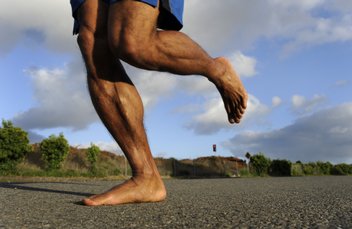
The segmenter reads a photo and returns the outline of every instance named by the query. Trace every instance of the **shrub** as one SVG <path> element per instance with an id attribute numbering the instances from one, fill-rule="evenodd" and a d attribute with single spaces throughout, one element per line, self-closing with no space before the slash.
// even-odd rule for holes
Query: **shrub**
<path id="1" fill-rule="evenodd" d="M 350 170 L 352 168 L 350 168 L 351 166 L 347 164 L 344 163 L 340 164 L 334 165 L 331 171 L 332 174 L 335 175 L 345 175 L 352 174 Z"/>
<path id="2" fill-rule="evenodd" d="M 62 133 L 58 136 L 52 135 L 45 139 L 41 142 L 39 147 L 42 155 L 42 158 L 46 164 L 46 169 L 49 170 L 59 169 L 60 168 L 62 163 L 68 154 L 69 150 L 69 145 Z"/>
<path id="3" fill-rule="evenodd" d="M 32 151 L 32 147 L 30 146 L 27 132 L 18 127 L 13 126 L 12 122 L 3 120 L 2 123 L 2 128 L 0 128 L 0 170 L 14 170 L 17 164 L 24 158 L 26 154 Z"/>
<path id="4" fill-rule="evenodd" d="M 287 160 L 273 160 L 271 163 L 269 170 L 269 174 L 273 176 L 290 176 L 291 174 L 291 162 Z"/>
<path id="5" fill-rule="evenodd" d="M 316 164 L 319 170 L 319 174 L 322 175 L 330 175 L 331 173 L 331 169 L 332 171 L 333 165 L 329 162 L 324 162 L 318 161 Z"/>
<path id="6" fill-rule="evenodd" d="M 271 162 L 269 158 L 265 157 L 264 154 L 260 153 L 259 154 L 252 156 L 251 155 L 250 162 L 251 168 L 256 176 L 263 176 L 268 174 L 268 170 L 270 166 Z"/>
<path id="7" fill-rule="evenodd" d="M 87 150 L 87 155 L 88 161 L 92 164 L 96 164 L 98 157 L 98 156 L 100 152 L 100 148 L 97 146 L 93 144 L 91 144 L 91 145 Z"/>
<path id="8" fill-rule="evenodd" d="M 311 163 L 303 164 L 303 171 L 305 175 L 318 175 L 318 169 L 316 163 L 310 162 Z"/>
<path id="9" fill-rule="evenodd" d="M 293 165 L 292 163 L 291 170 L 291 175 L 294 176 L 304 176 L 303 166 L 302 163 L 294 163 Z"/>
<path id="10" fill-rule="evenodd" d="M 93 144 L 91 144 L 91 145 L 87 150 L 87 158 L 90 164 L 90 169 L 93 174 L 96 173 L 96 165 L 99 153 L 100 153 L 100 151 L 99 147 Z"/>
<path id="11" fill-rule="evenodd" d="M 244 177 L 249 177 L 250 175 L 250 174 L 247 168 L 242 168 L 244 169 L 240 169 L 239 172 L 239 176 Z"/>

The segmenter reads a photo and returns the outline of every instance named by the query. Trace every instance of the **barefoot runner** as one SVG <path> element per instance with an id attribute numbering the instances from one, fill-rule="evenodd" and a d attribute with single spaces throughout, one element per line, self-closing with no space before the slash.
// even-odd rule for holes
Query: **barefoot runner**
<path id="1" fill-rule="evenodd" d="M 180 75 L 201 75 L 205 77 L 216 86 L 223 100 L 225 109 L 230 123 L 239 123 L 245 111 L 248 97 L 246 91 L 239 78 L 229 61 L 223 57 L 215 58 L 210 57 L 201 47 L 186 35 L 179 31 L 182 27 L 183 0 L 70 0 L 74 19 L 74 34 L 79 34 L 77 39 L 87 70 L 87 77 L 90 95 L 95 108 L 103 123 L 117 142 L 129 161 L 132 169 L 132 178 L 121 184 L 103 193 L 84 199 L 83 203 L 90 206 L 107 205 L 115 205 L 127 203 L 163 201 L 166 197 L 166 191 L 152 156 L 143 124 L 144 111 L 142 102 L 137 90 L 124 69 L 120 60 L 139 68 L 149 70 L 167 72 Z"/>

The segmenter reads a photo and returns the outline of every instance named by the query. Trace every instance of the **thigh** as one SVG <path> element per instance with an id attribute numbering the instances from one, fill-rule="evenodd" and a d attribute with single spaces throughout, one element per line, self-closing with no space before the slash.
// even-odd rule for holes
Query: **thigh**
<path id="1" fill-rule="evenodd" d="M 159 13 L 158 7 L 154 7 L 145 3 L 139 1 L 131 0 L 121 0 L 109 6 L 108 27 L 108 34 L 109 38 L 113 38 L 114 42 L 118 42 L 118 39 L 125 37 L 133 38 L 137 40 L 144 40 L 149 38 L 156 32 L 157 28 L 157 21 Z"/>
<path id="2" fill-rule="evenodd" d="M 105 86 L 112 82 L 123 81 L 129 81 L 129 80 L 120 62 L 114 57 L 109 48 L 107 37 L 107 28 L 108 6 L 103 0 L 86 0 L 79 8 L 76 15 L 80 25 L 79 29 L 78 42 L 83 58 L 85 62 L 89 78 L 89 79 L 93 79 L 100 84 L 104 84 Z"/>
<path id="3" fill-rule="evenodd" d="M 107 27 L 108 11 L 108 7 L 106 3 L 101 0 L 85 0 L 85 2 L 78 8 L 77 13 L 77 19 L 79 23 L 79 33 L 83 30 L 88 30 L 88 31 L 93 33 L 98 36 L 107 36 Z"/>

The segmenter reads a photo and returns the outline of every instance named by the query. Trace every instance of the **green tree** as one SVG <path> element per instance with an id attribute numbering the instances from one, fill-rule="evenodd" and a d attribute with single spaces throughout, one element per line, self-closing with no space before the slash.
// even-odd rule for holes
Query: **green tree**
<path id="1" fill-rule="evenodd" d="M 334 165 L 331 172 L 334 175 L 346 175 L 351 174 L 350 171 L 351 173 L 350 169 L 350 165 L 349 165 L 345 163 L 341 163 L 341 164 Z"/>
<path id="2" fill-rule="evenodd" d="M 304 176 L 303 165 L 302 163 L 296 163 L 298 162 L 294 163 L 291 166 L 291 175 L 294 176 Z"/>
<path id="3" fill-rule="evenodd" d="M 306 164 L 303 164 L 303 171 L 305 175 L 318 175 L 319 173 L 318 169 L 319 171 L 319 169 L 316 163 L 312 162 L 310 162 Z"/>
<path id="4" fill-rule="evenodd" d="M 273 160 L 270 165 L 269 172 L 270 175 L 275 176 L 291 176 L 291 167 L 292 163 L 290 161 L 286 160 Z"/>
<path id="5" fill-rule="evenodd" d="M 58 136 L 52 135 L 45 139 L 41 142 L 39 148 L 42 155 L 42 158 L 46 164 L 46 168 L 49 170 L 59 169 L 60 168 L 62 163 L 65 159 L 69 152 L 69 145 L 63 134 L 61 134 Z"/>
<path id="6" fill-rule="evenodd" d="M 270 166 L 271 162 L 272 161 L 268 158 L 263 155 L 265 154 L 260 153 L 250 157 L 250 162 L 251 168 L 252 168 L 255 175 L 259 176 L 263 176 L 268 174 L 268 170 Z"/>
<path id="7" fill-rule="evenodd" d="M 91 145 L 87 150 L 87 158 L 90 164 L 90 169 L 92 173 L 96 173 L 96 165 L 99 153 L 100 153 L 100 148 L 97 146 L 93 144 L 91 144 Z"/>
<path id="8" fill-rule="evenodd" d="M 13 170 L 20 161 L 24 158 L 26 154 L 32 151 L 32 147 L 29 143 L 28 135 L 25 131 L 18 127 L 14 127 L 11 121 L 7 121 L 3 120 L 2 123 L 2 128 L 0 128 L 0 170 Z"/>
<path id="9" fill-rule="evenodd" d="M 331 169 L 332 171 L 333 165 L 329 162 L 323 162 L 319 161 L 317 162 L 316 163 L 316 164 L 319 170 L 319 173 L 322 175 L 330 175 L 331 173 Z"/>

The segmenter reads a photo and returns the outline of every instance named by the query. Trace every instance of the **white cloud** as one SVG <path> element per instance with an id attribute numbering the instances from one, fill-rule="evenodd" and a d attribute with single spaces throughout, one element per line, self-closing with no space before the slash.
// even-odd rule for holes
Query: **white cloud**
<path id="1" fill-rule="evenodd" d="M 260 38 L 277 39 L 287 52 L 295 51 L 301 47 L 340 41 L 352 41 L 351 33 L 352 15 L 348 9 L 352 8 L 350 0 L 329 1 L 325 0 L 265 0 L 254 3 L 247 1 L 226 1 L 221 4 L 212 0 L 193 0 L 185 2 L 184 31 L 212 53 L 230 55 L 231 59 L 240 75 L 246 77 L 254 76 L 256 72 L 256 59 L 234 50 L 244 50 L 254 44 Z M 83 69 L 71 74 L 69 69 L 33 69 L 29 72 L 33 77 L 33 83 L 37 105 L 15 117 L 16 121 L 34 129 L 39 129 L 57 127 L 83 128 L 97 120 L 95 113 L 90 103 L 87 91 L 84 87 L 85 83 Z M 0 37 L 0 53 L 8 52 L 19 43 L 27 39 L 31 39 L 52 51 L 72 53 L 78 49 L 71 34 L 72 21 L 69 3 L 64 1 L 46 1 L 34 0 L 27 3 L 20 0 L 5 1 L 0 9 L 0 30 L 4 31 Z M 194 118 L 198 124 L 202 124 L 202 120 L 209 120 L 208 130 L 216 131 L 226 128 L 224 123 L 228 126 L 226 115 L 217 91 L 213 85 L 204 78 L 197 77 L 179 80 L 162 73 L 148 72 L 132 70 L 128 72 L 140 91 L 146 107 L 151 107 L 166 96 L 181 88 L 189 92 L 204 95 L 207 101 L 204 105 L 206 111 Z M 293 102 L 293 111 L 300 113 L 312 112 L 324 102 L 324 97 L 318 96 L 311 99 L 296 97 Z M 271 110 L 258 100 L 252 98 L 244 122 L 265 116 Z M 221 116 L 224 122 L 215 121 L 213 116 Z M 72 75 L 80 75 L 76 82 L 72 82 Z M 70 95 L 70 101 L 61 97 L 62 94 Z M 200 127 L 193 126 L 193 130 L 203 132 Z M 250 105 L 253 109 L 259 113 L 250 112 Z M 9 10 L 15 5 L 17 10 Z M 279 104 L 277 99 L 272 105 Z"/>
<path id="2" fill-rule="evenodd" d="M 25 71 L 31 78 L 34 92 L 34 97 L 36 101 L 35 105 L 26 111 L 20 113 L 13 118 L 14 123 L 28 130 L 33 129 L 44 129 L 60 127 L 67 127 L 76 130 L 85 128 L 90 124 L 98 120 L 97 116 L 91 103 L 86 86 L 85 77 L 82 64 L 78 62 L 74 62 L 67 65 L 63 68 L 52 69 L 40 68 L 32 68 Z"/>
<path id="3" fill-rule="evenodd" d="M 204 77 L 202 76 L 182 76 L 182 78 L 179 78 L 177 84 L 177 90 L 187 91 L 186 92 L 192 95 L 200 95 L 205 97 L 212 98 L 218 95 L 218 91 L 213 83 L 212 83 Z"/>
<path id="4" fill-rule="evenodd" d="M 34 97 L 36 104 L 29 109 L 16 115 L 13 119 L 14 123 L 28 130 L 37 129 L 45 129 L 61 127 L 70 128 L 74 130 L 84 129 L 93 123 L 99 120 L 91 102 L 87 87 L 86 79 L 86 75 L 82 61 L 75 61 L 60 68 L 50 69 L 33 67 L 24 71 L 31 77 Z M 176 79 L 169 74 L 138 70 L 128 66 L 129 73 L 133 78 L 142 97 L 146 109 L 150 108 L 160 100 L 171 94 L 177 84 Z"/>
<path id="5" fill-rule="evenodd" d="M 350 81 L 348 80 L 340 80 L 336 81 L 334 86 L 337 87 L 344 87 L 350 84 Z"/>
<path id="6" fill-rule="evenodd" d="M 347 162 L 352 164 L 352 143 L 351 139 L 352 133 L 352 103 L 348 103 L 320 111 L 309 116 L 302 118 L 296 120 L 293 124 L 280 129 L 273 130 L 268 132 L 254 132 L 242 133 L 237 135 L 223 144 L 235 154 L 241 152 L 245 153 L 247 151 L 255 153 L 262 152 L 273 159 L 279 158 L 283 159 L 307 161 L 330 161 L 336 163 Z"/>
<path id="7" fill-rule="evenodd" d="M 256 73 L 256 59 L 254 58 L 243 55 L 241 52 L 237 51 L 230 57 L 230 60 L 235 68 L 238 74 L 242 77 L 251 77 L 255 75 Z"/>
<path id="8" fill-rule="evenodd" d="M 290 8 L 304 10 L 309 10 L 321 5 L 324 1 L 325 0 L 287 0 L 283 1 L 279 0 L 270 0 L 268 1 L 274 5 L 279 6 L 283 8 L 290 9 Z"/>
<path id="9" fill-rule="evenodd" d="M 193 130 L 196 134 L 205 135 L 212 134 L 218 132 L 223 129 L 229 129 L 235 127 L 228 123 L 227 115 L 224 107 L 223 102 L 220 97 L 208 100 L 204 105 L 203 109 L 204 113 L 199 114 L 193 117 L 192 121 L 186 125 L 186 128 Z M 243 128 L 248 127 L 254 124 L 265 123 L 266 121 L 265 117 L 270 113 L 270 109 L 265 105 L 260 102 L 255 96 L 249 94 L 249 98 L 246 112 L 241 123 L 237 125 L 237 129 L 239 127 Z"/>
<path id="10" fill-rule="evenodd" d="M 40 143 L 44 138 L 45 140 L 45 137 L 33 131 L 29 131 L 31 130 L 27 131 L 29 140 L 31 144 L 32 142 L 32 144 L 35 143 Z"/>
<path id="11" fill-rule="evenodd" d="M 348 0 L 336 0 L 332 1 L 324 1 L 326 2 L 326 6 L 325 7 L 330 9 L 331 10 L 336 10 L 338 12 L 344 12 L 351 13 L 352 11 L 352 2 Z"/>
<path id="12" fill-rule="evenodd" d="M 245 115 L 243 118 L 243 121 L 241 125 L 245 128 L 246 128 L 254 124 L 263 124 L 267 123 L 266 119 L 267 115 L 271 112 L 271 109 L 266 105 L 261 102 L 258 98 L 253 95 L 249 94 L 249 98 Z"/>
<path id="13" fill-rule="evenodd" d="M 302 47 L 327 43 L 337 42 L 338 41 L 342 42 L 347 41 L 352 41 L 352 26 L 350 26 L 352 22 L 352 17 L 342 18 L 342 19 L 338 20 L 322 18 L 315 20 L 314 25 L 309 29 L 303 30 L 297 33 L 297 35 L 294 40 L 293 40 L 284 46 L 284 52 L 289 53 L 298 49 Z"/>
<path id="14" fill-rule="evenodd" d="M 92 143 L 98 146 L 102 151 L 106 151 L 114 153 L 118 155 L 122 155 L 123 154 L 120 148 L 117 143 L 113 141 L 109 142 L 103 141 L 96 141 Z M 85 143 L 87 144 L 82 144 L 76 145 L 76 147 L 81 148 L 89 148 L 91 145 L 91 143 Z"/>
<path id="15" fill-rule="evenodd" d="M 342 7 L 337 6 L 337 1 L 318 0 L 310 1 L 283 1 L 273 0 L 277 6 L 282 6 L 282 11 L 291 12 L 286 14 L 283 19 L 289 19 L 287 18 L 295 19 L 297 23 L 293 23 L 294 27 L 290 28 L 291 20 L 289 20 L 289 26 L 290 30 L 282 36 L 288 39 L 288 42 L 284 43 L 283 48 L 284 54 L 289 54 L 298 50 L 304 47 L 336 42 L 352 41 L 352 29 L 351 25 L 352 19 L 351 14 L 346 12 Z M 348 0 L 343 0 L 344 5 L 348 4 L 351 8 L 351 2 L 347 3 Z M 288 21 L 283 20 L 284 24 Z"/>
<path id="16" fill-rule="evenodd" d="M 226 1 L 226 3 L 219 4 L 215 1 L 209 0 L 194 0 L 192 1 L 186 1 L 185 14 L 185 32 L 189 34 L 197 41 L 212 52 L 224 52 L 238 49 L 242 50 L 249 47 L 257 40 L 261 38 L 279 38 L 282 42 L 284 54 L 288 54 L 306 46 L 318 45 L 327 43 L 352 40 L 352 18 L 349 10 L 345 10 L 352 8 L 349 0 L 339 1 L 315 0 L 289 0 L 285 1 L 277 0 L 269 0 L 253 2 L 243 1 Z M 211 27 L 211 33 L 208 32 Z"/>
<path id="17" fill-rule="evenodd" d="M 145 108 L 147 109 L 152 107 L 157 104 L 157 102 L 171 95 L 174 91 L 177 85 L 177 80 L 175 76 L 168 73 L 163 73 L 152 71 L 145 71 L 136 69 L 130 66 L 125 65 L 127 69 L 129 75 L 134 82 L 140 94 Z"/>
<path id="18" fill-rule="evenodd" d="M 254 3 L 247 1 L 227 1 L 221 4 L 216 1 L 210 0 L 194 0 L 190 1 L 185 1 L 185 15 L 184 20 L 185 24 L 184 31 L 212 53 L 220 53 L 233 52 L 233 50 L 243 50 L 251 46 L 255 40 L 264 37 L 275 36 L 285 34 L 278 29 L 284 26 L 278 26 L 287 13 L 287 11 L 280 11 L 275 4 L 268 1 L 258 1 Z M 286 26 L 290 26 L 289 23 L 285 23 Z"/>
<path id="19" fill-rule="evenodd" d="M 303 106 L 305 104 L 306 100 L 304 96 L 299 95 L 295 95 L 293 96 L 292 97 L 292 103 L 294 107 L 294 108 L 298 108 Z"/>
<path id="20" fill-rule="evenodd" d="M 222 100 L 220 99 L 222 98 L 215 98 L 206 102 L 204 106 L 204 113 L 199 114 L 194 117 L 190 123 L 185 126 L 189 129 L 192 129 L 195 133 L 200 134 L 210 134 L 215 133 L 225 128 L 229 128 L 230 124 L 228 124 L 227 117 Z"/>
<path id="21" fill-rule="evenodd" d="M 0 30 L 3 31 L 0 37 L 0 54 L 7 53 L 19 43 L 26 39 L 32 34 L 27 31 L 34 31 L 43 38 L 41 41 L 45 47 L 58 52 L 72 52 L 76 47 L 75 40 L 72 36 L 72 21 L 69 2 L 65 1 L 53 1 L 47 2 L 40 0 L 25 1 L 19 0 L 13 0 L 11 1 L 3 1 L 0 10 L 1 19 L 0 22 Z"/>
<path id="22" fill-rule="evenodd" d="M 326 97 L 321 95 L 314 95 L 312 99 L 306 99 L 304 96 L 300 95 L 293 95 L 292 98 L 292 111 L 297 114 L 301 115 L 308 114 L 314 111 L 320 107 L 320 106 L 326 102 Z"/>
<path id="23" fill-rule="evenodd" d="M 275 95 L 272 99 L 272 107 L 277 107 L 281 105 L 282 103 L 282 99 L 280 97 L 276 96 Z"/>
<path id="24" fill-rule="evenodd" d="M 184 19 L 185 25 L 184 32 L 188 34 L 208 50 L 214 53 L 231 53 L 235 50 L 243 50 L 251 46 L 257 40 L 261 38 L 282 38 L 285 52 L 289 53 L 305 46 L 316 45 L 333 42 L 352 40 L 352 30 L 351 1 L 345 0 L 328 1 L 324 0 L 284 0 L 266 0 L 254 2 L 242 1 L 227 1 L 220 4 L 212 0 L 193 0 L 185 2 L 185 12 Z M 21 0 L 3 1 L 0 11 L 1 18 L 0 23 L 0 30 L 4 31 L 0 37 L 0 53 L 7 53 L 18 44 L 32 35 L 27 31 L 34 31 L 42 37 L 39 42 L 49 49 L 54 51 L 71 53 L 76 47 L 75 40 L 72 36 L 72 22 L 70 3 L 66 1 L 51 1 L 33 0 L 27 3 Z M 322 11 L 327 13 L 318 14 Z"/>

